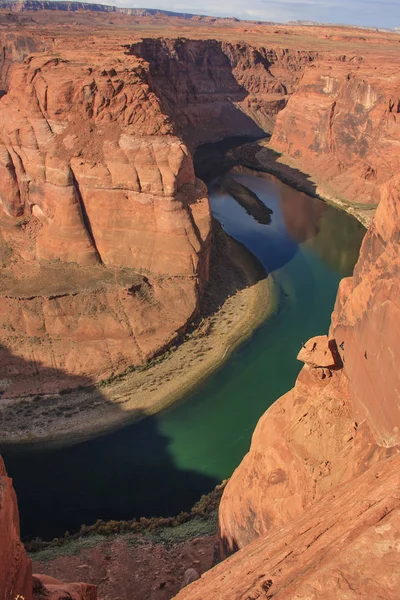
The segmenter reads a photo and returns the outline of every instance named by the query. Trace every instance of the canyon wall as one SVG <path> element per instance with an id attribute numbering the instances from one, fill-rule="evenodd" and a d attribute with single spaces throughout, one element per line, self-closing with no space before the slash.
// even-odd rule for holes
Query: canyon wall
<path id="1" fill-rule="evenodd" d="M 372 32 L 336 31 L 270 28 L 267 45 L 256 26 L 217 40 L 177 39 L 141 37 L 140 31 L 120 20 L 117 34 L 108 36 L 109 16 L 96 34 L 74 14 L 61 25 L 40 26 L 40 12 L 24 20 L 22 36 L 20 15 L 2 15 L 0 74 L 0 262 L 2 269 L 0 296 L 0 390 L 3 398 L 58 389 L 74 381 L 84 385 L 143 362 L 173 342 L 196 313 L 208 275 L 211 238 L 209 208 L 205 186 L 194 176 L 191 152 L 199 143 L 236 135 L 260 135 L 273 130 L 271 146 L 293 165 L 309 173 L 327 195 L 374 207 L 382 196 L 377 215 L 364 242 L 354 276 L 341 283 L 329 337 L 310 340 L 298 356 L 305 364 L 294 387 L 260 418 L 250 451 L 227 485 L 220 508 L 221 552 L 241 551 L 182 592 L 180 598 L 225 598 L 293 597 L 293 588 L 309 597 L 326 597 L 347 586 L 358 597 L 378 597 L 381 589 L 393 599 L 398 588 L 394 534 L 398 531 L 399 358 L 400 348 L 396 335 L 399 319 L 399 178 L 398 76 L 392 66 L 397 57 L 397 36 L 385 41 Z M 19 593 L 29 600 L 29 565 L 19 540 L 15 500 L 9 480 L 2 469 L 0 523 L 15 552 L 0 561 L 13 600 Z M 47 585 L 38 579 L 33 581 L 39 596 Z M 199 28 L 192 37 L 206 37 Z"/>
<path id="2" fill-rule="evenodd" d="M 208 279 L 211 224 L 206 187 L 194 174 L 191 150 L 199 143 L 234 135 L 264 135 L 296 87 L 304 67 L 318 57 L 316 52 L 257 47 L 243 43 L 182 39 L 145 39 L 135 44 L 120 44 L 100 38 L 83 44 L 79 61 L 70 38 L 62 45 L 44 29 L 31 38 L 6 35 L 9 50 L 3 52 L 3 93 L 0 117 L 0 259 L 2 265 L 0 351 L 0 379 L 8 397 L 57 391 L 75 385 L 86 385 L 145 362 L 171 345 L 197 313 L 202 292 Z M 28 49 L 37 53 L 25 58 Z"/>
<path id="3" fill-rule="evenodd" d="M 289 96 L 294 92 L 305 66 L 313 62 L 318 56 L 318 52 L 265 47 L 242 42 L 232 43 L 214 40 L 166 39 L 154 39 L 146 38 L 130 47 L 128 52 L 144 59 L 149 63 L 153 87 L 165 110 L 186 142 L 192 146 L 233 136 L 262 136 L 267 132 L 272 132 L 276 116 L 285 106 Z"/>
<path id="4" fill-rule="evenodd" d="M 392 152 L 388 172 L 376 165 L 396 127 L 396 104 L 387 100 L 395 90 L 396 76 L 383 88 L 384 71 L 371 71 L 365 59 L 345 60 L 337 47 L 326 44 L 326 32 L 315 29 L 316 38 L 323 35 L 323 42 L 298 41 L 299 33 L 270 29 L 268 43 L 262 43 L 252 24 L 250 40 L 206 39 L 139 37 L 132 17 L 117 14 L 115 26 L 106 15 L 93 13 L 93 23 L 102 27 L 93 35 L 72 4 L 55 18 L 51 11 L 0 14 L 1 61 L 0 164 L 0 260 L 2 265 L 0 351 L 16 358 L 1 363 L 0 378 L 9 395 L 49 392 L 106 378 L 145 361 L 172 345 L 197 313 L 202 292 L 209 276 L 210 218 L 206 187 L 194 176 L 192 154 L 197 145 L 235 135 L 259 136 L 274 130 L 273 145 L 292 157 L 302 152 L 309 167 L 310 152 L 336 157 L 324 171 L 330 182 L 333 168 L 347 169 L 340 182 L 349 181 L 363 201 L 373 201 L 382 182 L 397 168 L 396 155 Z M 349 135 L 357 136 L 345 154 L 341 151 L 345 124 Z M 367 158 L 353 167 L 359 144 Z M 155 28 L 152 16 L 136 16 Z M 351 177 L 359 168 L 366 177 Z M 201 21 L 197 22 L 196 37 L 201 36 Z M 334 118 L 326 120 L 335 103 Z M 372 82 L 363 87 L 362 76 Z M 386 106 L 385 121 L 379 117 Z M 49 375 L 39 378 L 39 370 Z"/>
<path id="5" fill-rule="evenodd" d="M 398 150 L 400 139 L 400 116 L 399 75 L 393 70 L 391 57 L 366 57 L 354 53 L 320 61 L 305 70 L 295 94 L 291 97 L 285 110 L 278 115 L 270 147 L 284 155 L 284 160 L 290 159 L 289 164 L 311 175 L 324 195 L 357 204 L 375 205 L 379 202 L 382 186 L 400 169 L 400 156 Z"/>
<path id="6" fill-rule="evenodd" d="M 43 51 L 44 47 L 40 39 L 36 39 L 31 35 L 24 35 L 22 32 L 6 34 L 0 31 L 0 98 L 5 94 L 8 88 L 11 71 L 13 64 L 22 62 L 30 53 Z"/>
<path id="7" fill-rule="evenodd" d="M 123 55 L 118 57 L 97 63 L 93 55 L 79 60 L 51 55 L 31 57 L 14 68 L 7 93 L 1 100 L 0 130 L 1 224 L 0 251 L 3 267 L 0 307 L 2 325 L 0 343 L 17 356 L 13 364 L 1 364 L 0 378 L 8 385 L 8 393 L 47 391 L 64 384 L 54 378 L 47 383 L 37 377 L 38 365 L 42 368 L 56 367 L 70 374 L 99 379 L 133 364 L 140 364 L 171 343 L 196 313 L 201 294 L 208 277 L 211 221 L 206 188 L 194 175 L 192 158 L 148 84 L 148 69 L 145 62 Z"/>

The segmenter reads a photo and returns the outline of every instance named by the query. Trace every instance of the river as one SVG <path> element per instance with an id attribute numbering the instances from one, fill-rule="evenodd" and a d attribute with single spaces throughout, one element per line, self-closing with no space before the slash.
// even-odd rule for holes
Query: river
<path id="1" fill-rule="evenodd" d="M 273 277 L 278 297 L 278 309 L 250 338 L 235 351 L 224 365 L 193 392 L 171 407 L 155 416 L 86 442 L 60 448 L 44 449 L 21 447 L 3 449 L 3 456 L 18 495 L 22 537 L 48 539 L 100 519 L 128 519 L 139 516 L 170 515 L 190 508 L 201 494 L 209 491 L 223 479 L 229 477 L 248 449 L 256 421 L 276 399 L 292 387 L 302 364 L 295 359 L 302 343 L 313 336 L 327 332 L 339 282 L 342 277 L 351 275 L 365 230 L 357 220 L 345 213 L 293 189 L 271 176 L 241 169 L 230 176 L 256 194 L 261 201 L 273 211 L 270 224 L 259 223 L 239 204 L 222 189 L 218 178 L 209 184 L 212 211 L 227 232 L 247 246 Z"/>

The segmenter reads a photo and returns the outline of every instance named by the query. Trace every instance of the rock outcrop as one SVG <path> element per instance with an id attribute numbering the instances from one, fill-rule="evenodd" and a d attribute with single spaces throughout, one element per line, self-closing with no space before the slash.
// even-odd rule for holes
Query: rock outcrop
<path id="1" fill-rule="evenodd" d="M 360 258 L 355 268 L 353 277 L 342 280 L 332 318 L 331 333 L 338 342 L 338 349 L 344 364 L 344 370 L 348 379 L 354 419 L 359 423 L 367 422 L 380 446 L 389 448 L 400 444 L 400 370 L 400 341 L 398 333 L 400 320 L 400 258 L 398 245 L 400 237 L 400 176 L 395 176 L 383 187 L 381 203 L 360 251 Z"/>
<path id="2" fill-rule="evenodd" d="M 80 583 L 64 583 L 54 578 L 47 575 L 33 575 L 32 585 L 33 591 L 33 600 L 64 600 L 66 597 L 69 600 L 97 600 L 97 593 L 96 586 L 90 584 Z"/>
<path id="3" fill-rule="evenodd" d="M 127 14 L 94 7 L 89 28 L 84 4 L 19 3 L 17 12 L 1 12 L 0 103 L 0 262 L 2 269 L 0 343 L 16 357 L 12 364 L 2 364 L 0 377 L 10 394 L 61 390 L 65 381 L 47 383 L 36 378 L 37 365 L 49 373 L 53 370 L 95 382 L 142 363 L 172 344 L 196 314 L 207 277 L 210 245 L 210 217 L 206 189 L 193 173 L 192 152 L 199 143 L 236 135 L 260 135 L 274 130 L 273 142 L 289 155 L 299 155 L 291 136 L 322 151 L 327 160 L 334 154 L 342 172 L 358 173 L 357 144 L 363 147 L 366 177 L 359 191 L 373 200 L 383 180 L 398 167 L 396 153 L 391 153 L 387 172 L 375 165 L 396 141 L 395 75 L 383 88 L 384 71 L 371 70 L 369 45 L 351 39 L 360 59 L 344 60 L 340 44 L 349 44 L 341 29 L 331 43 L 324 28 L 314 28 L 312 45 L 307 30 L 211 20 L 216 39 L 205 39 L 209 17 L 188 19 L 144 10 Z M 340 147 L 344 125 L 355 137 L 344 154 Z M 325 113 L 335 101 L 337 108 L 328 137 Z M 152 26 L 153 38 L 139 36 L 141 23 Z M 173 38 L 155 37 L 169 22 Z M 369 38 L 375 49 L 382 36 L 370 31 Z M 188 26 L 187 38 L 180 37 L 182 22 Z M 394 43 L 386 40 L 388 61 Z M 358 80 L 368 78 L 367 90 Z M 269 35 L 261 45 L 260 34 Z M 350 124 L 352 110 L 358 117 Z M 303 105 L 308 116 L 298 113 Z M 310 135 L 319 126 L 321 134 Z"/>
<path id="4" fill-rule="evenodd" d="M 397 334 L 399 319 L 399 152 L 399 79 L 390 64 L 397 52 L 398 38 L 375 33 L 313 27 L 313 41 L 303 28 L 232 26 L 230 42 L 222 30 L 215 40 L 205 40 L 199 25 L 191 39 L 183 38 L 177 25 L 172 39 L 140 37 L 136 21 L 127 27 L 124 13 L 112 11 L 119 30 L 110 36 L 110 15 L 94 15 L 100 27 L 97 38 L 71 3 L 57 26 L 47 12 L 30 21 L 23 13 L 0 14 L 2 54 L 0 61 L 0 262 L 2 269 L 0 296 L 1 391 L 4 397 L 62 389 L 65 380 L 50 376 L 56 371 L 85 384 L 142 363 L 173 342 L 195 314 L 207 279 L 210 244 L 210 214 L 205 186 L 194 176 L 191 152 L 198 144 L 234 135 L 259 135 L 273 130 L 271 147 L 293 166 L 309 173 L 326 195 L 359 205 L 374 206 L 383 198 L 363 246 L 354 276 L 341 284 L 329 335 L 310 340 L 298 355 L 305 363 L 294 389 L 277 401 L 258 422 L 250 451 L 228 484 L 219 510 L 222 553 L 240 552 L 180 592 L 179 598 L 204 598 L 337 597 L 337 589 L 359 596 L 398 598 L 398 535 L 399 526 L 398 461 L 400 414 L 398 401 L 400 348 Z M 30 565 L 20 541 L 15 499 L 9 479 L 0 471 L 0 574 L 7 585 L 5 599 L 32 598 Z M 94 590 L 78 583 L 67 591 L 61 583 L 37 577 L 34 592 L 51 598 L 93 596 Z M 41 2 L 18 4 L 18 10 L 56 8 Z M 255 42 L 268 31 L 268 43 Z"/>
<path id="5" fill-rule="evenodd" d="M 195 178 L 191 156 L 182 141 L 174 135 L 174 128 L 148 84 L 148 70 L 144 62 L 122 54 L 124 61 L 117 57 L 108 64 L 50 56 L 30 58 L 14 69 L 7 94 L 3 98 L 0 118 L 1 246 L 3 262 L 3 286 L 0 304 L 2 318 L 1 343 L 34 368 L 28 376 L 9 364 L 2 364 L 0 377 L 6 381 L 15 378 L 24 382 L 25 392 L 54 390 L 55 381 L 42 384 L 35 375 L 35 362 L 45 368 L 58 366 L 69 374 L 99 379 L 133 364 L 140 364 L 170 344 L 196 313 L 200 296 L 208 277 L 208 261 L 210 246 L 210 213 L 205 185 Z"/>
<path id="6" fill-rule="evenodd" d="M 315 51 L 274 48 L 240 42 L 236 43 L 222 42 L 216 40 L 164 39 L 145 39 L 129 47 L 129 53 L 143 58 L 149 63 L 153 86 L 165 110 L 175 124 L 180 134 L 190 146 L 234 136 L 260 136 L 272 131 L 276 116 L 285 106 L 289 97 L 295 90 L 304 68 L 319 56 Z"/>

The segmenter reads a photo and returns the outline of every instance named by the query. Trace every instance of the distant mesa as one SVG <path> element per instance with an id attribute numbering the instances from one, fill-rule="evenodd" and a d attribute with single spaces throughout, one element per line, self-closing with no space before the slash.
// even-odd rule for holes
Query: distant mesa
<path id="1" fill-rule="evenodd" d="M 155 16 L 178 17 L 189 20 L 191 19 L 198 20 L 210 20 L 214 21 L 218 20 L 234 22 L 240 22 L 236 17 L 221 18 L 205 15 L 200 15 L 189 13 L 182 13 L 158 9 L 144 8 L 127 8 L 97 3 L 74 1 L 73 2 L 53 0 L 7 0 L 0 3 L 0 8 L 18 12 L 26 10 L 34 11 L 43 10 L 51 10 L 73 12 L 85 10 L 96 12 L 124 14 L 132 16 L 143 17 Z"/>

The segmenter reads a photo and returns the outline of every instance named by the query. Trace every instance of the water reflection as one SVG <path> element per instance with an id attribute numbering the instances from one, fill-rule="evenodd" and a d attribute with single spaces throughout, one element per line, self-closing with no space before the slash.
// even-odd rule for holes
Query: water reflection
<path id="1" fill-rule="evenodd" d="M 306 242 L 308 248 L 313 249 L 319 257 L 342 277 L 350 275 L 358 256 L 359 247 L 365 233 L 363 225 L 345 213 L 330 206 L 318 199 L 296 190 L 281 182 L 273 175 L 256 172 L 243 168 L 235 168 L 229 174 L 229 178 L 253 192 L 271 214 L 268 226 L 256 219 L 243 218 L 246 208 L 232 202 L 226 186 L 221 187 L 219 179 L 214 180 L 209 186 L 212 210 L 227 232 L 246 245 L 260 260 L 268 273 L 278 270 L 294 257 L 300 244 Z"/>
<path id="2" fill-rule="evenodd" d="M 255 219 L 260 224 L 269 225 L 271 222 L 271 215 L 274 212 L 262 202 L 254 192 L 231 177 L 224 177 L 220 179 L 220 189 L 230 195 L 238 204 L 244 208 L 248 215 Z"/>

